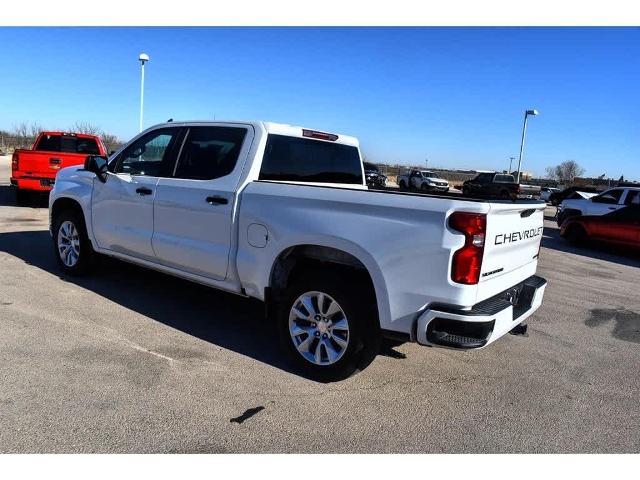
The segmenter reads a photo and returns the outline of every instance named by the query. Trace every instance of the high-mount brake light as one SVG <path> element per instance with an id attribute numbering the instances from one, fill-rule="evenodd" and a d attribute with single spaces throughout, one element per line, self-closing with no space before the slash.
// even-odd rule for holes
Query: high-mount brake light
<path id="1" fill-rule="evenodd" d="M 338 135 L 329 133 L 312 130 L 303 129 L 302 134 L 303 132 L 303 137 L 313 138 L 331 141 L 335 141 L 338 139 Z"/>
<path id="2" fill-rule="evenodd" d="M 462 248 L 454 252 L 451 271 L 451 277 L 454 282 L 470 285 L 474 285 L 478 283 L 480 276 L 485 241 L 486 229 L 486 215 L 466 212 L 453 212 L 449 218 L 449 227 L 465 235 L 465 243 Z"/>

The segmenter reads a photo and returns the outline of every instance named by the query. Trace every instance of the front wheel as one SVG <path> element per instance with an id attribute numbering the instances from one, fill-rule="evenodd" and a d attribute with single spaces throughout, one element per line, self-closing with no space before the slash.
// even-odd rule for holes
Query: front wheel
<path id="1" fill-rule="evenodd" d="M 66 210 L 57 215 L 53 220 L 53 227 L 52 229 L 54 250 L 58 264 L 65 273 L 76 276 L 87 273 L 93 264 L 95 255 L 90 241 L 87 235 L 84 219 L 81 213 L 74 210 Z"/>
<path id="2" fill-rule="evenodd" d="M 378 352 L 380 343 L 380 334 L 373 295 L 357 286 L 362 282 L 348 281 L 342 272 L 320 272 L 308 273 L 285 291 L 279 303 L 277 322 L 281 343 L 295 367 L 308 377 L 321 381 L 341 380 L 366 367 L 375 357 Z"/>

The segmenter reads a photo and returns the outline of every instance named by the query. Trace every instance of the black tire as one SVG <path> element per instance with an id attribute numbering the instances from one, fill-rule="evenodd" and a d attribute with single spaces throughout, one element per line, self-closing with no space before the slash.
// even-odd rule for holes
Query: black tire
<path id="1" fill-rule="evenodd" d="M 403 181 L 401 181 L 399 185 L 399 188 L 402 190 L 406 190 L 406 183 Z"/>
<path id="2" fill-rule="evenodd" d="M 73 276 L 79 276 L 88 273 L 95 263 L 96 254 L 93 249 L 87 234 L 86 227 L 83 215 L 75 209 L 62 211 L 52 221 L 53 247 L 55 256 L 59 266 L 66 273 Z M 77 260 L 71 265 L 66 264 L 63 259 L 63 255 L 58 247 L 59 231 L 62 226 L 65 222 L 69 222 L 76 228 L 77 236 L 72 237 L 79 241 Z"/>
<path id="3" fill-rule="evenodd" d="M 500 198 L 506 200 L 512 199 L 510 193 L 506 190 L 502 190 L 500 193 Z"/>
<path id="4" fill-rule="evenodd" d="M 15 190 L 16 202 L 18 206 L 27 206 L 31 204 L 32 198 L 32 192 L 24 189 L 20 189 L 16 187 Z"/>
<path id="5" fill-rule="evenodd" d="M 314 270 L 306 272 L 295 280 L 281 295 L 276 308 L 276 319 L 281 345 L 296 370 L 308 378 L 324 382 L 341 380 L 368 366 L 379 352 L 381 337 L 374 296 L 362 286 L 363 280 L 352 277 L 341 270 Z M 334 363 L 319 365 L 306 358 L 298 350 L 290 333 L 290 314 L 300 296 L 309 292 L 321 292 L 337 302 L 347 320 L 349 330 L 346 338 L 347 344 L 341 357 Z M 320 336 L 310 344 L 317 347 L 309 354 L 313 357 L 315 352 L 320 349 L 322 360 L 329 360 L 327 348 L 320 346 Z M 311 329 L 315 323 L 300 319 L 296 324 Z M 313 338 L 309 333 L 298 337 L 300 343 L 309 338 Z M 332 337 L 324 340 L 324 342 L 333 342 Z M 342 315 L 338 314 L 336 318 L 340 319 Z M 334 342 L 333 347 L 339 346 Z"/>
<path id="6" fill-rule="evenodd" d="M 574 217 L 581 216 L 582 212 L 578 210 L 570 209 L 568 210 L 564 210 L 561 212 L 557 213 L 557 223 L 558 227 L 561 227 L 564 222 L 568 219 Z"/>
<path id="7" fill-rule="evenodd" d="M 587 233 L 581 225 L 574 223 L 568 227 L 566 231 L 564 236 L 568 242 L 572 245 L 576 246 L 580 246 L 584 245 L 587 241 L 588 237 Z"/>

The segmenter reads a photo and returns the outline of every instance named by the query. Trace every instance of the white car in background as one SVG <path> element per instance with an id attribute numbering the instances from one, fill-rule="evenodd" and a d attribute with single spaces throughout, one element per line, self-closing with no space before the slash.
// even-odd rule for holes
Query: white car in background
<path id="1" fill-rule="evenodd" d="M 594 195 L 589 198 L 569 199 L 564 200 L 558 208 L 557 219 L 558 225 L 561 226 L 565 219 L 574 216 L 598 216 L 607 214 L 629 205 L 636 205 L 640 204 L 640 187 L 620 187 L 607 190 L 600 194 Z"/>
<path id="2" fill-rule="evenodd" d="M 549 198 L 552 193 L 561 191 L 560 190 L 560 189 L 552 187 L 541 187 L 540 196 L 540 200 L 547 202 L 549 201 Z"/>

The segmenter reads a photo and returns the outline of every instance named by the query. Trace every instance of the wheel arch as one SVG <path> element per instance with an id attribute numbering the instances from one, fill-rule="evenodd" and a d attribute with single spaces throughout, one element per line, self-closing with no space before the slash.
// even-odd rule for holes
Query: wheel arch
<path id="1" fill-rule="evenodd" d="M 75 199 L 67 197 L 60 197 L 55 200 L 52 204 L 50 208 L 50 227 L 53 223 L 54 218 L 62 212 L 68 210 L 73 210 L 83 215 L 86 225 L 87 220 L 80 202 Z"/>
<path id="2" fill-rule="evenodd" d="M 358 278 L 366 282 L 372 294 L 377 307 L 379 325 L 383 326 L 388 321 L 390 314 L 387 290 L 381 270 L 372 256 L 365 252 L 361 252 L 357 246 L 352 247 L 345 245 L 339 247 L 314 243 L 302 243 L 283 248 L 273 260 L 268 280 L 268 286 L 269 294 L 264 296 L 268 303 L 276 299 L 279 291 L 295 280 L 296 276 L 309 267 L 334 268 L 346 273 L 351 272 Z"/>
<path id="3" fill-rule="evenodd" d="M 85 208 L 81 199 L 79 199 L 67 196 L 62 196 L 57 198 L 50 204 L 49 213 L 49 228 L 52 233 L 54 219 L 62 212 L 66 210 L 73 210 L 81 214 L 85 224 L 87 235 L 94 248 L 95 248 L 95 242 L 93 238 L 93 234 L 90 213 Z"/>

